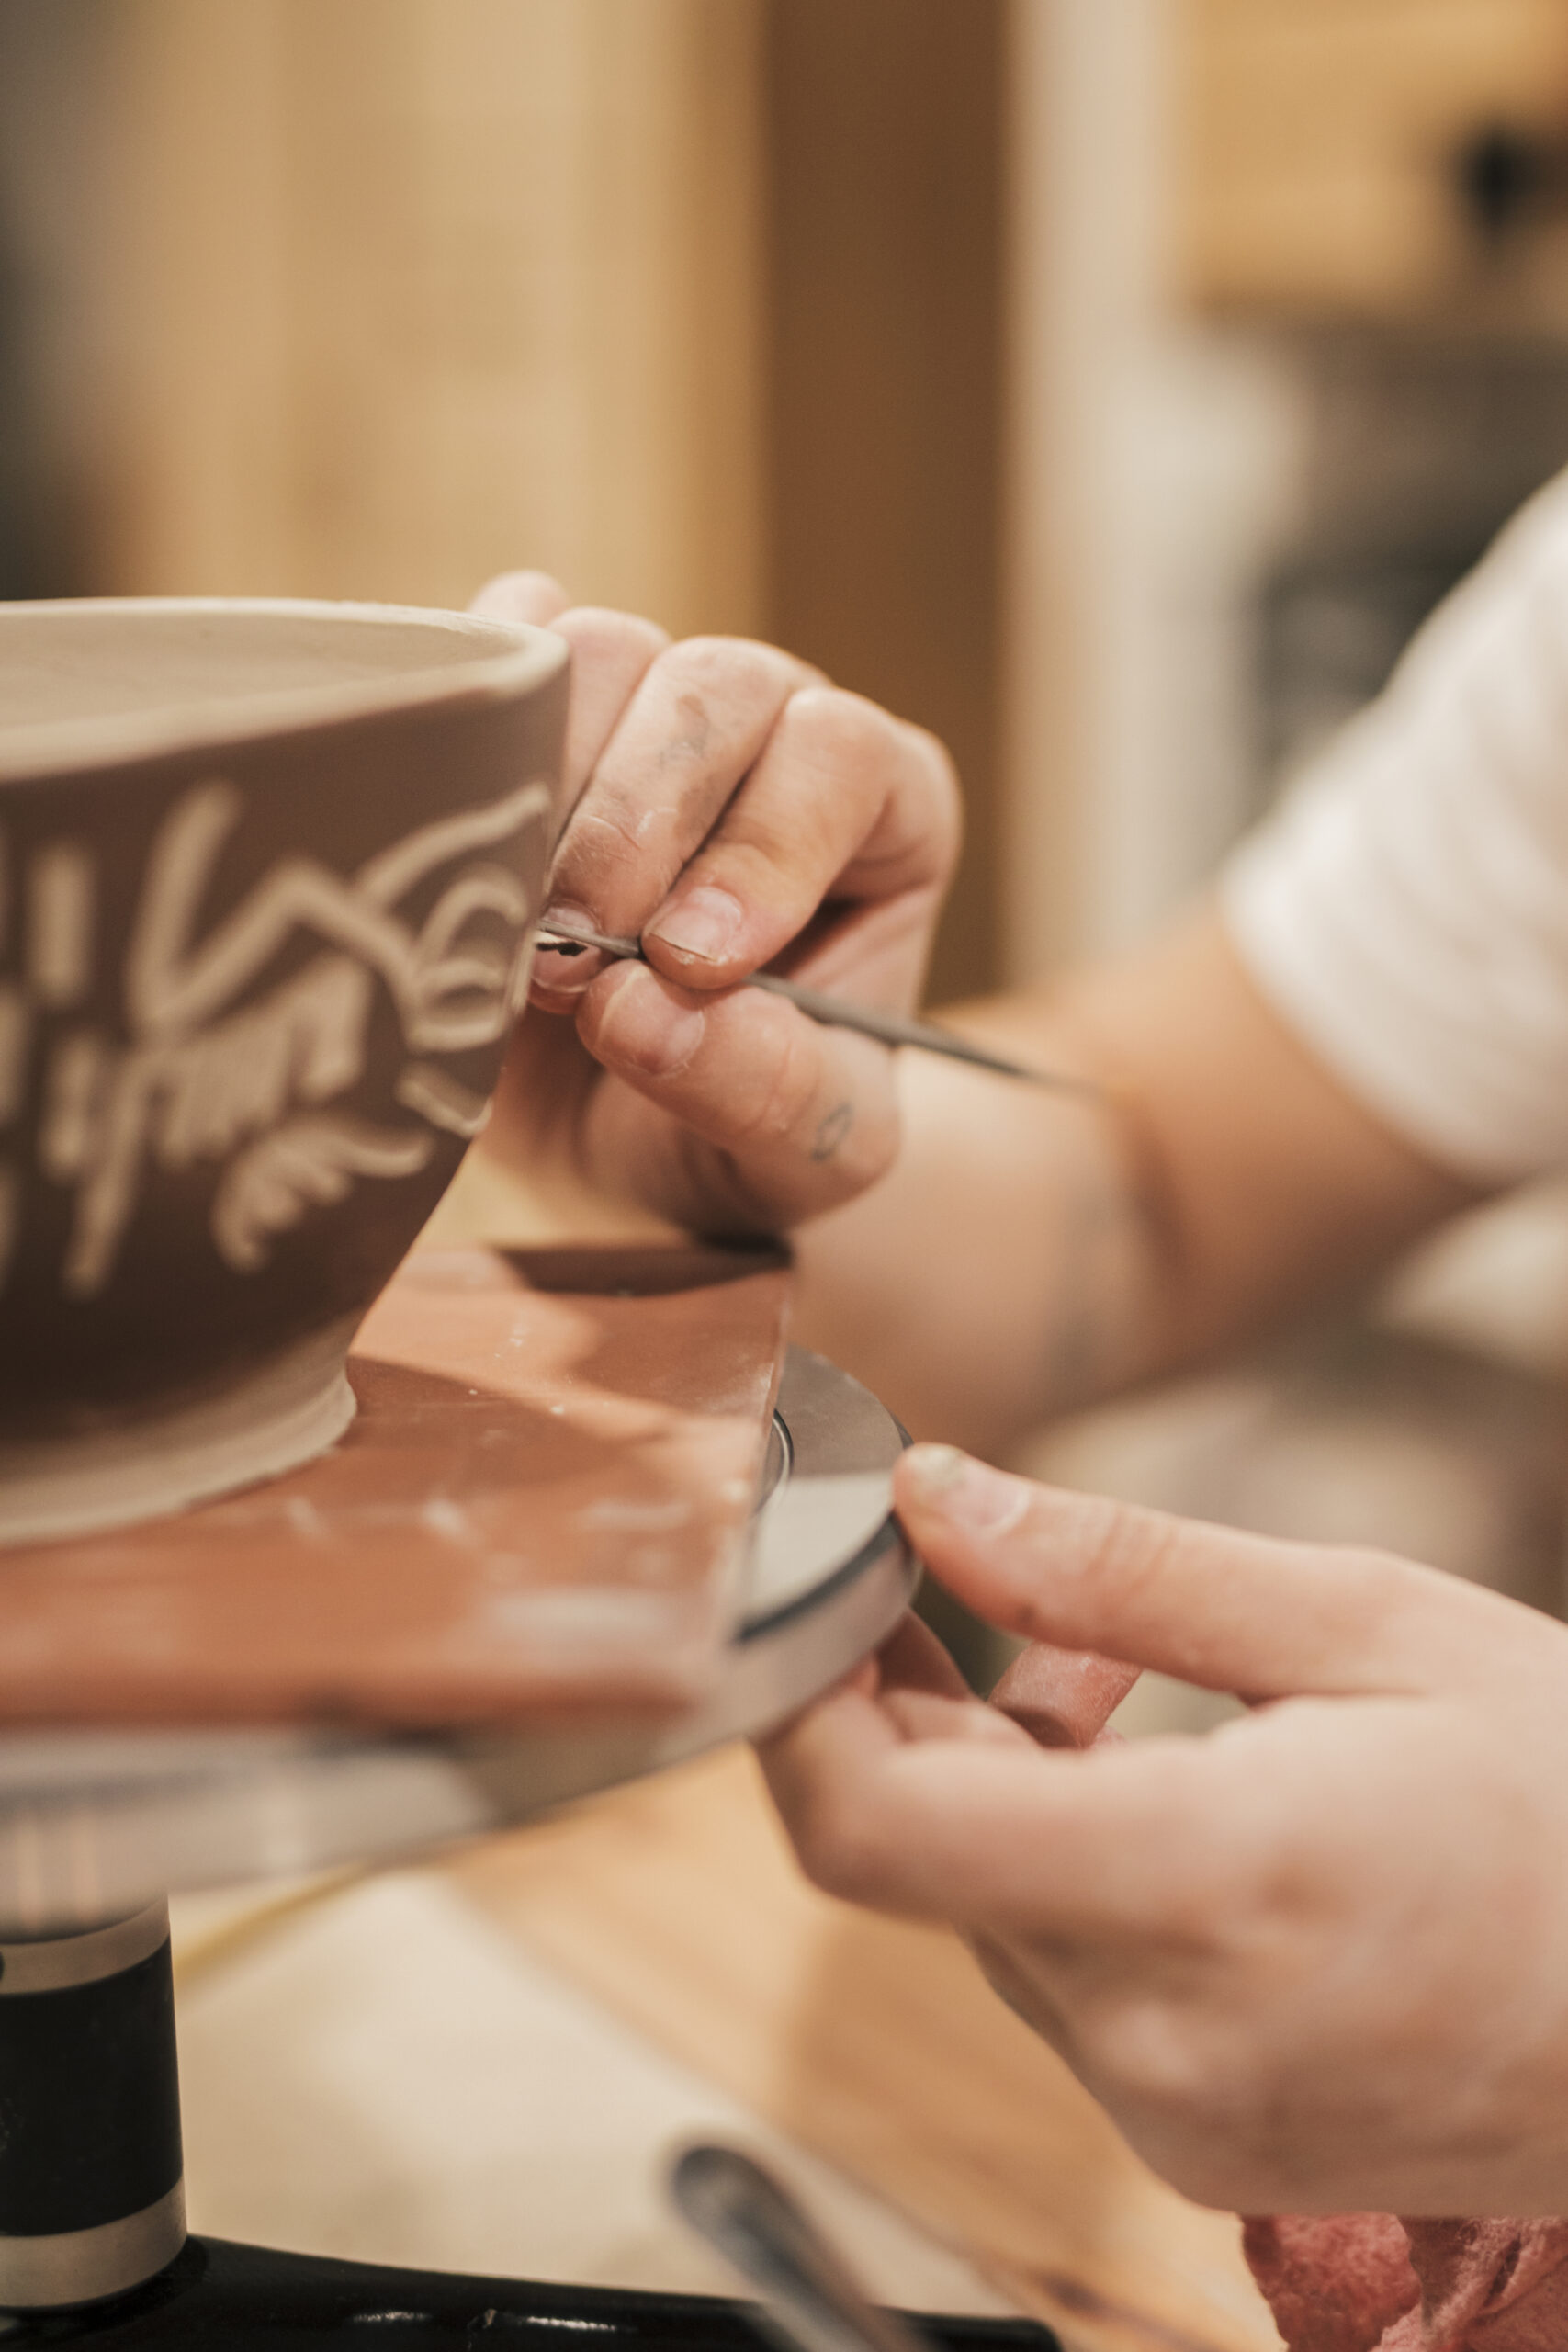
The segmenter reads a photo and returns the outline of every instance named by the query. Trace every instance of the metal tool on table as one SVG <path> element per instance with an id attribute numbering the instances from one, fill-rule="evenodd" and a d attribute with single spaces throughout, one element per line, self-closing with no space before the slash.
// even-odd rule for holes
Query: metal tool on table
<path id="1" fill-rule="evenodd" d="M 669 2187 L 682 2217 L 763 2297 L 759 2318 L 787 2352 L 931 2352 L 928 2341 L 897 2314 L 869 2302 L 837 2249 L 789 2193 L 756 2161 L 737 2150 L 716 2143 L 688 2148 L 671 2167 Z"/>
<path id="2" fill-rule="evenodd" d="M 995 1054 L 940 1026 L 854 1003 L 766 971 L 751 972 L 741 985 L 783 998 L 820 1024 L 847 1028 L 893 1046 L 909 1046 L 943 1056 L 992 1072 L 1098 1102 L 1110 1100 L 1110 1090 L 1097 1081 L 1074 1074 L 1034 1068 Z M 543 923 L 536 928 L 539 944 L 569 957 L 592 949 L 616 960 L 649 961 L 639 940 Z"/>

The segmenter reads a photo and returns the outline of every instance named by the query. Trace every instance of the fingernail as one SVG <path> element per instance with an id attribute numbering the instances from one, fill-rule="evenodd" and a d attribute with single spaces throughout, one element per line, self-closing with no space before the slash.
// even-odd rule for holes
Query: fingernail
<path id="1" fill-rule="evenodd" d="M 951 1446 L 925 1444 L 912 1447 L 903 1459 L 901 1485 L 913 1488 L 915 1501 L 956 1527 L 977 1532 L 1004 1533 L 1019 1523 L 1029 1508 L 1030 1489 L 1028 1481 L 1001 1473 Z"/>
<path id="2" fill-rule="evenodd" d="M 654 917 L 644 935 L 658 938 L 683 961 L 717 963 L 732 954 L 745 928 L 745 908 L 730 892 L 711 885 L 699 885 L 687 891 L 668 910 Z"/>
<path id="3" fill-rule="evenodd" d="M 613 1060 L 651 1076 L 676 1076 L 688 1066 L 703 1041 L 706 1014 L 673 1002 L 665 985 L 645 968 L 623 965 L 622 975 L 600 1017 L 594 1044 Z"/>
<path id="4" fill-rule="evenodd" d="M 573 995 L 582 993 L 605 966 L 604 955 L 591 948 L 563 950 L 557 943 L 542 938 L 537 942 L 533 977 L 536 984 L 545 987 L 554 995 Z M 571 902 L 551 902 L 540 918 L 541 924 L 564 932 L 584 932 L 598 928 L 590 911 Z"/>

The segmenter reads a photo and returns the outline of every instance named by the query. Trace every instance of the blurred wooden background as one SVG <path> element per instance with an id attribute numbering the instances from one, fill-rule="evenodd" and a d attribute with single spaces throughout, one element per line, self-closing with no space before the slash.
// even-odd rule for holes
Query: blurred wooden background
<path id="1" fill-rule="evenodd" d="M 525 561 L 556 571 L 583 596 L 656 611 L 675 629 L 755 625 L 761 608 L 758 81 L 761 12 L 751 0 L 115 0 L 108 15 L 123 201 L 116 209 L 126 379 L 114 424 L 118 492 L 105 517 L 102 575 L 116 590 L 260 591 L 461 605 L 490 571 Z"/>
<path id="2" fill-rule="evenodd" d="M 966 783 L 970 846 L 932 975 L 938 999 L 1037 971 L 1145 924 L 1229 837 L 1235 797 L 1170 781 L 1166 720 L 1141 718 L 1125 645 L 1135 587 L 1139 453 L 1113 444 L 1171 324 L 1444 325 L 1517 337 L 1568 331 L 1568 10 L 1560 0 L 0 0 L 0 593 L 253 591 L 461 604 L 493 569 L 542 564 L 582 597 L 649 610 L 671 628 L 773 633 L 946 738 Z M 1464 192 L 1465 158 L 1501 132 L 1527 232 L 1485 240 Z"/>
<path id="3" fill-rule="evenodd" d="M 1002 0 L 101 0 L 99 220 L 83 242 L 107 355 L 92 423 L 96 484 L 82 561 L 87 584 L 118 592 L 292 593 L 460 605 L 490 571 L 525 562 L 556 571 L 579 597 L 649 611 L 673 630 L 763 631 L 796 645 L 837 677 L 937 729 L 953 747 L 968 785 L 972 847 L 939 956 L 938 993 L 980 987 L 996 976 L 989 878 L 995 835 Z"/>
<path id="4" fill-rule="evenodd" d="M 952 749 L 966 788 L 966 852 L 937 952 L 931 987 L 940 1001 L 1001 979 L 996 885 L 1001 831 L 999 664 L 1007 12 L 990 0 L 774 0 L 769 13 L 764 81 L 768 274 L 767 615 L 769 629 L 844 682 L 934 729 Z"/>
<path id="5" fill-rule="evenodd" d="M 1456 302 L 1514 330 L 1568 322 L 1568 278 L 1561 237 L 1538 240 L 1503 276 L 1485 269 L 1456 186 L 1468 151 L 1489 131 L 1507 133 L 1528 179 L 1530 146 L 1551 158 L 1568 131 L 1568 9 L 1556 0 L 1182 0 L 1178 68 L 1183 87 L 1178 241 L 1184 289 L 1201 304 L 1294 317 L 1423 318 Z"/>

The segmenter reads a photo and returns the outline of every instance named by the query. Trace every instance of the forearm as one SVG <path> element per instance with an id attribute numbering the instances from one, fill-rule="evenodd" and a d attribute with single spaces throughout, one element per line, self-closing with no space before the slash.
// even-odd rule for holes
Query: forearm
<path id="1" fill-rule="evenodd" d="M 1212 910 L 1205 910 L 1136 958 L 1077 978 L 1057 994 L 999 1000 L 958 1018 L 1021 1060 L 1068 1069 L 1105 1083 L 1103 1107 L 907 1055 L 902 1074 L 907 1133 L 895 1170 L 860 1202 L 801 1233 L 799 1336 L 865 1378 L 916 1431 L 998 1453 L 1021 1432 L 1136 1380 L 1206 1357 L 1367 1275 L 1412 1238 L 1471 1197 L 1353 1102 L 1259 1000 Z"/>
<path id="2" fill-rule="evenodd" d="M 799 1233 L 795 1336 L 864 1380 L 917 1436 L 940 1437 L 995 1455 L 1019 1432 L 1135 1378 L 1152 1349 L 1151 1310 L 1160 1296 L 1159 1247 L 1117 1114 L 931 1058 L 908 1054 L 901 1075 L 905 1128 L 898 1165 L 869 1194 Z M 1070 1042 L 1049 1023 L 1032 1023 L 1028 1043 L 1037 1060 L 1073 1065 Z M 997 1038 L 1015 1026 L 1006 1008 L 990 1008 L 971 1026 Z"/>

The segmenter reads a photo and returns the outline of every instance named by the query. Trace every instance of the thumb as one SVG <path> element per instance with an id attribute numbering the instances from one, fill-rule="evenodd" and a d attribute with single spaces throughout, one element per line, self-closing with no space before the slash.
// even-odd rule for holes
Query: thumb
<path id="1" fill-rule="evenodd" d="M 998 1472 L 945 1446 L 917 1446 L 905 1456 L 895 1476 L 895 1505 L 918 1553 L 942 1584 L 984 1620 L 1029 1640 L 1089 1652 L 1257 1700 L 1295 1695 L 1406 1691 L 1428 1688 L 1473 1640 L 1472 1610 L 1496 1599 L 1385 1554 L 1280 1542 L 1038 1484 Z"/>

